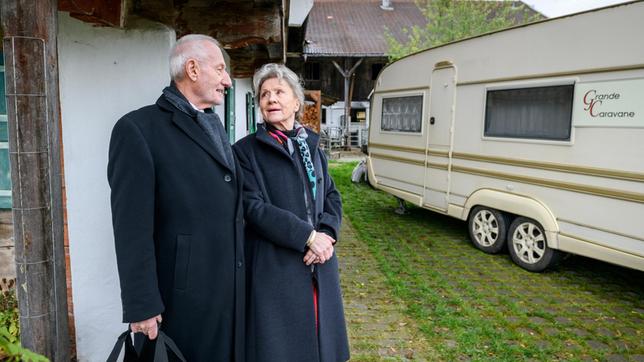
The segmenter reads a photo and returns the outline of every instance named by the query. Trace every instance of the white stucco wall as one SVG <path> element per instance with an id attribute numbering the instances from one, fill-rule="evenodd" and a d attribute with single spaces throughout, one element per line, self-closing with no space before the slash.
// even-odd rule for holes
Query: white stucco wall
<path id="1" fill-rule="evenodd" d="M 326 124 L 322 125 L 322 128 L 326 129 L 328 127 L 340 127 L 341 123 L 341 118 L 344 114 L 345 111 L 344 106 L 344 102 L 340 101 L 326 107 Z M 366 111 L 366 125 L 368 126 L 369 119 L 370 103 L 368 102 L 355 102 L 354 100 L 351 104 L 352 109 L 360 108 L 364 108 Z M 353 124 L 351 125 L 355 127 L 357 125 Z"/>
<path id="2" fill-rule="evenodd" d="M 289 27 L 300 27 L 306 19 L 313 6 L 314 0 L 291 0 L 289 3 Z"/>
<path id="3" fill-rule="evenodd" d="M 241 78 L 235 80 L 235 118 L 236 122 L 235 133 L 235 140 L 238 140 L 244 137 L 248 134 L 246 102 L 246 93 L 252 91 L 252 78 Z"/>
<path id="4" fill-rule="evenodd" d="M 109 199 L 109 188 L 106 177 L 109 138 L 114 123 L 127 112 L 155 102 L 164 86 L 168 85 L 167 54 L 176 37 L 173 30 L 152 23 L 136 25 L 138 30 L 122 30 L 92 26 L 71 18 L 66 13 L 60 13 L 58 44 L 60 75 L 60 91 L 67 205 L 67 218 L 69 230 L 72 284 L 78 361 L 105 361 L 117 337 L 126 327 L 121 321 L 120 291 L 116 266 Z"/>

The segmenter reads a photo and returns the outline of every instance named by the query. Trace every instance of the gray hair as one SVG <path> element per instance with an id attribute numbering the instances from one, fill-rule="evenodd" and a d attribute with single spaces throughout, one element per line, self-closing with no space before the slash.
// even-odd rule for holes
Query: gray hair
<path id="1" fill-rule="evenodd" d="M 259 103 L 260 93 L 261 86 L 266 80 L 276 78 L 280 80 L 284 80 L 290 87 L 299 101 L 300 105 L 299 109 L 296 114 L 296 119 L 301 120 L 304 110 L 305 103 L 304 102 L 304 90 L 299 77 L 291 70 L 283 64 L 269 63 L 264 65 L 254 73 L 253 82 L 257 103 Z"/>
<path id="2" fill-rule="evenodd" d="M 169 66 L 170 76 L 172 80 L 181 80 L 185 76 L 184 69 L 186 62 L 190 59 L 195 59 L 200 62 L 205 61 L 207 49 L 203 46 L 204 42 L 209 42 L 220 48 L 220 44 L 213 38 L 209 36 L 201 34 L 190 34 L 182 37 L 175 43 L 170 52 L 169 59 Z"/>

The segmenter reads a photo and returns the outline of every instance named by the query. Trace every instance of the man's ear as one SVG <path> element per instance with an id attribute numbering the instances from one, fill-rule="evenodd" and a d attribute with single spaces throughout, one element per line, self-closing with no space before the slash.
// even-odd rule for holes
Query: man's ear
<path id="1" fill-rule="evenodd" d="M 197 80 L 200 71 L 198 62 L 194 59 L 188 59 L 185 64 L 185 71 L 188 78 L 193 81 L 193 82 Z"/>

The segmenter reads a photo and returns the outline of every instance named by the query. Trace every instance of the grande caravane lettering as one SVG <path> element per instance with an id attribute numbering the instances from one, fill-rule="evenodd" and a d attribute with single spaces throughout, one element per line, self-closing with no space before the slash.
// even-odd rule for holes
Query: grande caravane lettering
<path id="1" fill-rule="evenodd" d="M 614 92 L 612 93 L 600 93 L 599 95 L 595 89 L 591 89 L 584 95 L 583 100 L 585 106 L 584 110 L 589 112 L 592 117 L 604 117 L 608 118 L 617 117 L 623 118 L 624 117 L 628 117 L 632 118 L 635 116 L 635 112 L 631 111 L 610 111 L 606 112 L 598 111 L 599 106 L 606 100 L 619 100 L 622 94 Z"/>

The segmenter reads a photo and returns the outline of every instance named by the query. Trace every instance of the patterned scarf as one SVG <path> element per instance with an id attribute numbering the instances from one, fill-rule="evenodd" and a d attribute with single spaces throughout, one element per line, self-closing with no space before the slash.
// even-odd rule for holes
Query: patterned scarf
<path id="1" fill-rule="evenodd" d="M 303 126 L 296 122 L 294 127 L 295 131 L 295 137 L 289 137 L 283 132 L 269 125 L 270 126 L 266 128 L 269 135 L 276 140 L 280 144 L 284 146 L 285 142 L 289 152 L 292 155 L 294 151 L 292 141 L 293 138 L 297 143 L 301 155 L 302 161 L 311 189 L 313 200 L 316 198 L 316 177 L 309 146 L 306 140 L 308 137 L 306 130 Z"/>

